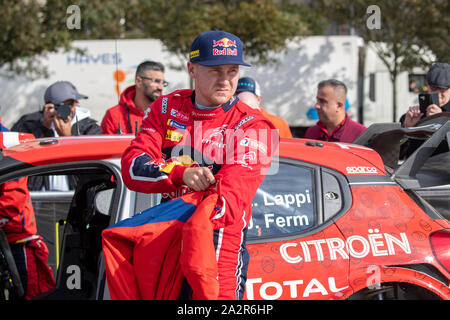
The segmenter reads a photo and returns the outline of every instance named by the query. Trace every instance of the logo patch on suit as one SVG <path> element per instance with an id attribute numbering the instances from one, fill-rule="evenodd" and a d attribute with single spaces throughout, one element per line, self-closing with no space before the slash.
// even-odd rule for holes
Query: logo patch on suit
<path id="1" fill-rule="evenodd" d="M 174 119 L 168 119 L 167 124 L 169 126 L 170 126 L 180 129 L 186 129 L 186 125 L 185 125 L 173 120 Z"/>
<path id="2" fill-rule="evenodd" d="M 165 139 L 172 141 L 178 142 L 181 141 L 181 140 L 183 136 L 184 135 L 179 132 L 172 130 L 167 130 L 166 132 Z"/>

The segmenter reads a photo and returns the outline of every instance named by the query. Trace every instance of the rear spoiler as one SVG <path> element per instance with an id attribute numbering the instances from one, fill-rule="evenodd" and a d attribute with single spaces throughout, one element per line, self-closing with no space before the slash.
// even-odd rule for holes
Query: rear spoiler
<path id="1" fill-rule="evenodd" d="M 395 170 L 398 166 L 400 155 L 400 147 L 407 139 L 428 140 L 436 132 L 450 120 L 450 113 L 446 112 L 427 117 L 417 123 L 417 127 L 403 128 L 400 123 L 379 123 L 373 124 L 366 129 L 353 143 L 374 149 L 380 156 L 387 167 Z"/>
<path id="2" fill-rule="evenodd" d="M 442 146 L 450 150 L 450 120 L 449 116 L 441 114 L 426 118 L 422 121 L 420 126 L 408 128 L 402 128 L 399 123 L 389 123 L 375 124 L 371 126 L 360 136 L 352 143 L 363 145 L 371 148 L 379 153 L 385 165 L 393 169 L 393 179 L 405 189 L 416 189 L 433 185 L 449 184 L 448 160 L 449 153 L 445 151 L 438 156 L 437 153 L 442 152 Z M 408 139 L 419 139 L 425 141 L 402 163 L 399 162 L 400 147 L 404 141 Z M 432 174 L 417 174 L 420 172 L 424 173 L 424 169 L 430 171 L 430 165 Z M 428 161 L 430 157 L 436 158 L 436 160 Z M 426 162 L 428 163 L 425 168 L 424 166 Z"/>

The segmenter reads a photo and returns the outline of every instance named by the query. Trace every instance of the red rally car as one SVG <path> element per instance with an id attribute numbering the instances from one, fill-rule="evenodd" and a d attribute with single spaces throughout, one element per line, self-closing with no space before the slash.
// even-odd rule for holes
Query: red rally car
<path id="1" fill-rule="evenodd" d="M 450 299 L 450 225 L 449 220 L 450 173 L 449 158 L 450 122 L 437 121 L 418 128 L 402 129 L 394 124 L 369 128 L 354 144 L 330 143 L 304 139 L 282 139 L 279 148 L 279 156 L 274 158 L 271 168 L 253 200 L 253 213 L 246 237 L 250 258 L 245 299 Z M 121 179 L 120 158 L 133 136 L 89 136 L 30 140 L 2 150 L 0 165 L 0 183 L 27 176 L 39 234 L 46 238 L 50 253 L 48 263 L 55 275 L 56 287 L 35 299 L 109 299 L 101 246 L 101 232 L 107 227 L 159 203 L 161 195 L 137 193 L 126 188 Z M 14 275 L 13 260 L 4 258 L 0 263 L 0 289 L 18 293 L 21 284 Z M 398 161 L 398 149 L 405 139 L 423 139 L 422 145 L 406 159 Z M 55 177 L 66 181 L 65 189 L 41 191 L 45 181 L 53 181 Z M 2 242 L 1 253 L 8 253 L 8 245 Z M 18 133 L 4 133 L 3 138 L 10 137 Z"/>

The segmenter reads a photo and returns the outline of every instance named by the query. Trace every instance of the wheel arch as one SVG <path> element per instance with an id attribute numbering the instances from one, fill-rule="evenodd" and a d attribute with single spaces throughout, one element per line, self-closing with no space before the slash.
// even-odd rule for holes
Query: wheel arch
<path id="1" fill-rule="evenodd" d="M 375 293 L 379 289 L 382 294 L 387 287 L 393 284 L 409 288 L 416 288 L 417 293 L 425 298 L 430 297 L 434 295 L 440 299 L 450 300 L 450 293 L 449 280 L 442 276 L 435 267 L 431 265 L 421 264 L 415 265 L 381 266 L 380 271 L 377 275 L 378 279 L 369 276 L 365 278 L 366 281 L 357 280 L 353 281 L 353 289 L 354 293 L 349 296 L 348 299 L 364 299 L 364 295 Z"/>

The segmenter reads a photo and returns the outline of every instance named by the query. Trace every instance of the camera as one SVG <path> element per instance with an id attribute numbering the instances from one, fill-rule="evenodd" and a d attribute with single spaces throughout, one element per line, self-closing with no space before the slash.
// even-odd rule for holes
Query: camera
<path id="1" fill-rule="evenodd" d="M 66 120 L 71 113 L 71 106 L 63 103 L 59 104 L 55 104 L 54 107 L 57 113 L 58 117 L 59 117 L 64 120 Z"/>
<path id="2" fill-rule="evenodd" d="M 424 114 L 426 115 L 426 110 L 428 106 L 434 104 L 438 106 L 439 106 L 439 99 L 437 91 L 432 93 L 420 93 L 419 96 L 418 100 L 419 98 L 420 111 Z"/>
<path id="3" fill-rule="evenodd" d="M 63 103 L 59 103 L 61 104 L 54 104 L 54 107 L 57 113 L 57 116 L 64 120 L 66 120 L 71 113 L 71 106 Z M 45 106 L 42 106 L 39 111 L 40 112 L 42 113 L 44 110 Z"/>

